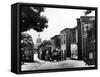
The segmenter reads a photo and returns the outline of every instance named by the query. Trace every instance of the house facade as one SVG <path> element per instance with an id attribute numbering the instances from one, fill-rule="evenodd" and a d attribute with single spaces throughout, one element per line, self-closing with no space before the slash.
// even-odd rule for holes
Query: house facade
<path id="1" fill-rule="evenodd" d="M 70 30 L 71 32 L 71 39 L 70 37 L 71 41 L 71 46 L 70 44 L 71 48 L 71 58 L 78 59 L 78 31 L 77 26 L 75 27 Z"/>
<path id="2" fill-rule="evenodd" d="M 60 35 L 56 35 L 52 37 L 51 40 L 51 44 L 52 48 L 51 46 L 51 50 L 53 53 L 53 50 L 57 48 L 61 49 L 61 36 Z"/>
<path id="3" fill-rule="evenodd" d="M 70 47 L 71 43 L 71 33 L 70 28 L 66 28 L 60 32 L 61 34 L 61 46 L 62 56 L 62 60 L 65 60 L 69 57 L 71 57 L 71 45 Z"/>
<path id="4" fill-rule="evenodd" d="M 77 18 L 78 32 L 78 42 L 79 40 L 78 45 L 78 55 L 79 59 L 84 60 L 87 62 L 89 63 L 87 64 L 94 64 L 95 62 L 95 50 L 96 52 L 95 47 L 95 39 L 96 41 L 95 35 L 96 31 L 95 30 L 96 26 L 95 28 L 95 17 L 93 16 L 81 16 L 78 20 Z"/>

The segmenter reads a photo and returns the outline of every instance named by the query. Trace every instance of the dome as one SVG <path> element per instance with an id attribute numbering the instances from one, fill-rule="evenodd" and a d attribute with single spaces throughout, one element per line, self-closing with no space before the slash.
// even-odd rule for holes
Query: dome
<path id="1" fill-rule="evenodd" d="M 36 41 L 36 43 L 40 44 L 41 42 L 42 44 L 42 38 L 41 40 L 40 35 L 38 35 L 38 37 Z"/>

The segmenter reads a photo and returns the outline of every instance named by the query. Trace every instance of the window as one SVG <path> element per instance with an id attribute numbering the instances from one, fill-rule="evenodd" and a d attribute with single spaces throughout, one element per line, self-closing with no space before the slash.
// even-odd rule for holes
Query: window
<path id="1" fill-rule="evenodd" d="M 64 34 L 64 44 L 66 44 L 66 36 Z"/>

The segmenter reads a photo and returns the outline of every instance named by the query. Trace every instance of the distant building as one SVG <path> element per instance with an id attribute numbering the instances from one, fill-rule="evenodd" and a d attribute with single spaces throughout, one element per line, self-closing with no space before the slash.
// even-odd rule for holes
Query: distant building
<path id="1" fill-rule="evenodd" d="M 61 44 L 60 40 L 61 36 L 60 35 L 56 35 L 52 37 L 51 40 L 52 48 L 51 49 L 52 51 L 57 48 L 61 48 Z"/>
<path id="2" fill-rule="evenodd" d="M 40 34 L 39 33 L 37 40 L 36 41 L 35 48 L 37 48 L 41 45 L 42 41 L 41 36 L 40 38 Z"/>

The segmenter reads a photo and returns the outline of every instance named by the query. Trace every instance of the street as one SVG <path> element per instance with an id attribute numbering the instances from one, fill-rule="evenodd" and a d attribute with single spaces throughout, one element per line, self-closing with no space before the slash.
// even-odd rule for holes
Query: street
<path id="1" fill-rule="evenodd" d="M 95 67 L 93 65 L 91 66 L 86 65 L 84 61 L 80 61 L 74 60 L 69 59 L 69 60 L 62 61 L 56 62 L 57 61 L 52 62 L 46 61 L 40 61 L 42 60 L 31 63 L 24 63 L 21 68 L 22 68 L 22 71 L 29 70 L 38 70 L 49 69 L 53 69 L 66 68 L 71 68 L 84 67 Z"/>

